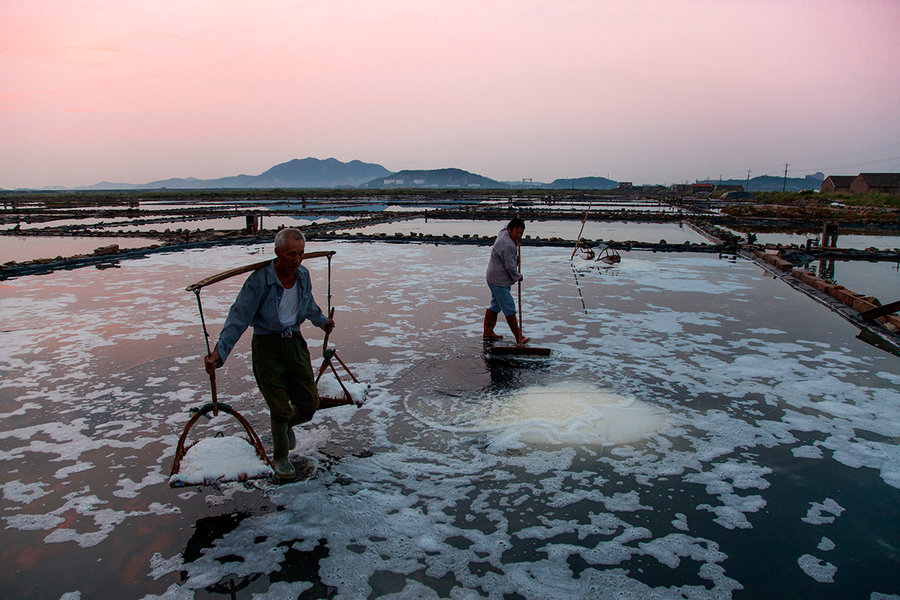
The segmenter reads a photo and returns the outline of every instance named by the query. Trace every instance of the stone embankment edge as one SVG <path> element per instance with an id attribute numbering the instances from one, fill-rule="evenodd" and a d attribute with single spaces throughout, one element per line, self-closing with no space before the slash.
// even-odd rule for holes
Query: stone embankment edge
<path id="1" fill-rule="evenodd" d="M 824 296 L 834 301 L 824 303 L 859 327 L 867 329 L 900 350 L 900 315 L 894 314 L 887 315 L 868 322 L 860 318 L 860 313 L 879 307 L 881 303 L 877 298 L 858 293 L 820 277 L 805 269 L 797 267 L 792 263 L 781 256 L 781 252 L 755 248 L 746 250 L 742 254 L 755 261 L 769 267 L 767 270 L 778 276 L 809 296 L 819 299 Z"/>

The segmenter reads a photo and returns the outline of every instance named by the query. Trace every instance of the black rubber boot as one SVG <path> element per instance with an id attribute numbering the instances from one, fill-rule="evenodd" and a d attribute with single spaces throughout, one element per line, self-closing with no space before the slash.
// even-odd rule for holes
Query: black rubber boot
<path id="1" fill-rule="evenodd" d="M 290 450 L 296 449 L 296 438 L 292 427 L 305 421 L 300 415 L 300 411 L 296 406 L 292 405 L 292 415 L 288 422 L 288 446 Z"/>
<path id="2" fill-rule="evenodd" d="M 277 477 L 281 479 L 290 480 L 294 479 L 296 475 L 295 469 L 288 458 L 289 449 L 289 434 L 290 428 L 285 424 L 278 424 L 272 423 L 273 453 L 272 466 Z"/>

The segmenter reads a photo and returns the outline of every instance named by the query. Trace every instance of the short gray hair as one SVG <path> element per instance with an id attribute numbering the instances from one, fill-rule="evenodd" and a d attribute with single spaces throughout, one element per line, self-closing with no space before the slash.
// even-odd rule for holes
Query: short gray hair
<path id="1" fill-rule="evenodd" d="M 306 242 L 304 234 L 299 229 L 293 228 L 284 228 L 279 230 L 275 236 L 274 243 L 276 249 L 282 249 L 287 243 L 288 239 Z"/>

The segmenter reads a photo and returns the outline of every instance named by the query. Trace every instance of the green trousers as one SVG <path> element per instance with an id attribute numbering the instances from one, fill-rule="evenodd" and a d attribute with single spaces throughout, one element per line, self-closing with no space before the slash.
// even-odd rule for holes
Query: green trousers
<path id="1" fill-rule="evenodd" d="M 254 335 L 251 342 L 253 372 L 258 386 L 270 411 L 270 416 L 273 426 L 289 424 L 294 425 L 310 420 L 319 406 L 319 400 L 308 349 L 306 342 L 299 334 L 286 338 L 277 333 L 273 335 Z M 299 417 L 290 423 L 292 412 L 291 404 L 299 409 Z"/>

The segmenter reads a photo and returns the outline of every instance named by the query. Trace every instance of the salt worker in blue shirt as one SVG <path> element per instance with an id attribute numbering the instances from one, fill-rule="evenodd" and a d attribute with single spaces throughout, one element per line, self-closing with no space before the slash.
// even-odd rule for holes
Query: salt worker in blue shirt
<path id="1" fill-rule="evenodd" d="M 274 242 L 276 258 L 266 266 L 255 271 L 247 278 L 230 310 L 215 348 L 205 359 L 206 370 L 211 373 L 222 366 L 238 340 L 249 326 L 253 326 L 252 349 L 252 368 L 258 386 L 269 409 L 273 441 L 273 469 L 279 478 L 292 480 L 295 476 L 295 469 L 288 459 L 289 450 L 295 447 L 294 426 L 311 420 L 320 404 L 307 345 L 300 332 L 301 323 L 306 319 L 329 334 L 334 327 L 334 321 L 326 316 L 314 300 L 309 272 L 302 264 L 305 247 L 305 237 L 299 229 L 287 228 L 277 232 Z"/>
<path id="2" fill-rule="evenodd" d="M 490 306 L 485 312 L 483 328 L 483 340 L 494 341 L 503 338 L 494 332 L 499 312 L 503 313 L 518 345 L 524 345 L 531 340 L 522 335 L 516 314 L 516 307 L 510 289 L 513 284 L 523 280 L 518 265 L 518 248 L 524 234 L 525 222 L 517 217 L 510 220 L 505 229 L 500 231 L 492 247 L 486 274 L 486 280 L 491 292 L 492 299 Z"/>

